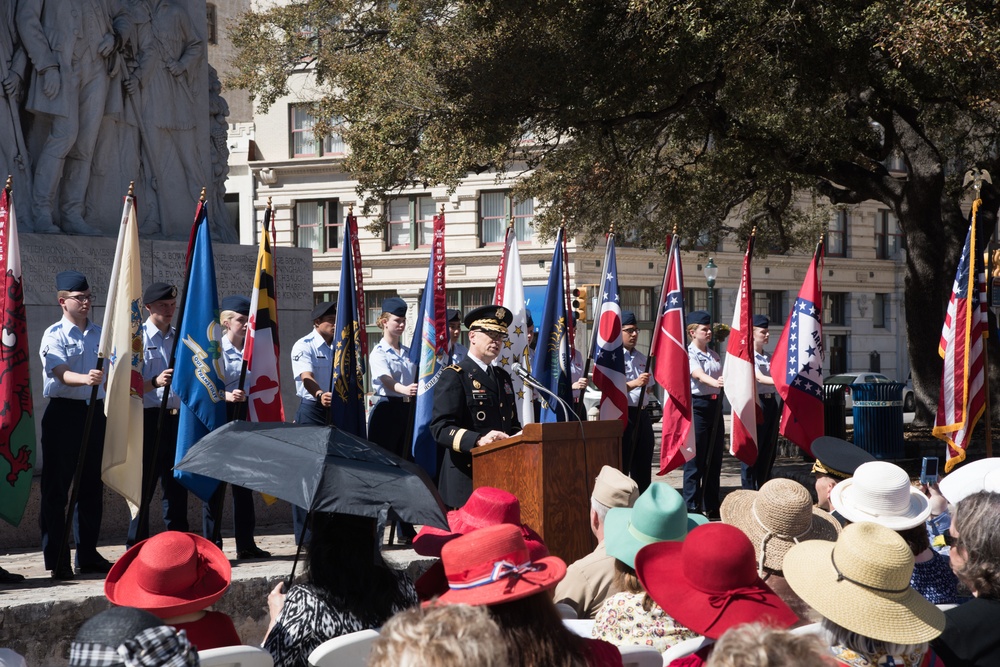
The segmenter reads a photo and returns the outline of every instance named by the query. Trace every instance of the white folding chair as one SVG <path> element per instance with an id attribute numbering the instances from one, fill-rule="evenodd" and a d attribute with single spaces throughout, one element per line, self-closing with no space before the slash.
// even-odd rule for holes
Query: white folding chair
<path id="1" fill-rule="evenodd" d="M 309 655 L 308 662 L 314 667 L 366 667 L 372 645 L 379 636 L 377 631 L 368 629 L 336 637 L 326 641 L 319 646 Z"/>
<path id="2" fill-rule="evenodd" d="M 576 634 L 582 637 L 588 638 L 588 639 L 592 637 L 592 629 L 594 625 L 594 619 L 564 619 L 563 622 L 566 627 Z"/>
<path id="3" fill-rule="evenodd" d="M 661 663 L 664 667 L 677 658 L 688 656 L 700 650 L 705 646 L 714 643 L 714 640 L 702 636 L 698 636 L 683 641 L 666 650 L 662 655 L 662 661 Z"/>
<path id="4" fill-rule="evenodd" d="M 801 626 L 790 630 L 791 634 L 797 635 L 814 634 L 825 639 L 825 633 L 820 623 L 814 623 Z"/>
<path id="5" fill-rule="evenodd" d="M 198 652 L 200 665 L 204 667 L 273 667 L 273 658 L 269 652 L 260 647 L 241 645 L 202 650 Z"/>
<path id="6" fill-rule="evenodd" d="M 620 651 L 624 667 L 662 667 L 662 654 L 653 648 L 641 646 L 618 646 Z"/>

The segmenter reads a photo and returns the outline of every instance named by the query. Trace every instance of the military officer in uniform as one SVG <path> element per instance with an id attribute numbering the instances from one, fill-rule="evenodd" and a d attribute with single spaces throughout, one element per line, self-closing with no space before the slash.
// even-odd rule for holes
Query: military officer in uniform
<path id="1" fill-rule="evenodd" d="M 472 310 L 465 319 L 470 345 L 468 355 L 461 363 L 450 366 L 443 371 L 435 392 L 431 432 L 439 446 L 447 451 L 440 474 L 439 485 L 442 497 L 448 506 L 456 508 L 465 504 L 472 492 L 472 448 L 504 439 L 519 432 L 521 428 L 517 414 L 512 383 L 507 371 L 490 364 L 498 355 L 507 336 L 507 329 L 512 320 L 512 313 L 502 306 L 490 305 Z"/>

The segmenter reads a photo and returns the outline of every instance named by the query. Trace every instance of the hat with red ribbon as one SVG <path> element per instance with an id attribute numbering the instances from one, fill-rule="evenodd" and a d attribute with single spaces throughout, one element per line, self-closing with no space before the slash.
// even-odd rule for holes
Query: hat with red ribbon
<path id="1" fill-rule="evenodd" d="M 636 556 L 635 566 L 639 579 L 652 599 L 672 618 L 692 631 L 716 640 L 729 628 L 741 624 L 755 622 L 781 627 L 790 627 L 800 619 L 758 576 L 754 548 L 748 537 L 736 527 L 725 524 L 713 523 L 697 527 L 691 531 L 683 542 L 658 542 L 642 548 Z"/>
<path id="2" fill-rule="evenodd" d="M 441 559 L 449 589 L 439 597 L 440 602 L 479 605 L 498 604 L 517 600 L 554 587 L 566 575 L 566 565 L 560 558 L 549 556 L 532 560 L 520 529 L 512 524 L 502 524 L 476 530 L 455 539 L 442 548 Z"/>

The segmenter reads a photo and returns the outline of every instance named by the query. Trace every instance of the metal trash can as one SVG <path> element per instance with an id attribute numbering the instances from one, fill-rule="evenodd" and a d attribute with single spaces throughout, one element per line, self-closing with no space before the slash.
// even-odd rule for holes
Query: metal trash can
<path id="1" fill-rule="evenodd" d="M 854 424 L 854 444 L 869 452 L 878 459 L 901 459 L 904 455 L 902 383 L 868 383 L 852 384 L 852 389 Z"/>
<path id="2" fill-rule="evenodd" d="M 846 385 L 840 384 L 824 384 L 824 435 L 830 436 L 846 440 L 846 406 L 844 389 Z"/>

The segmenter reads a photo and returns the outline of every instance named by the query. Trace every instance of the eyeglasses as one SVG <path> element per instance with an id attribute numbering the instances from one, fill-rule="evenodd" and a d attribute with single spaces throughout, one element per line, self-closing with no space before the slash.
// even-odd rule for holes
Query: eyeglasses
<path id="1" fill-rule="evenodd" d="M 638 331 L 637 328 L 626 328 L 622 329 L 622 334 L 635 335 L 639 332 Z"/>
<path id="2" fill-rule="evenodd" d="M 503 341 L 508 339 L 508 335 L 503 333 L 495 332 L 491 332 L 482 330 L 478 330 L 477 333 L 483 334 L 487 336 L 494 341 Z"/>
<path id="3" fill-rule="evenodd" d="M 68 295 L 64 298 L 72 299 L 80 303 L 93 303 L 96 297 L 93 295 Z"/>

